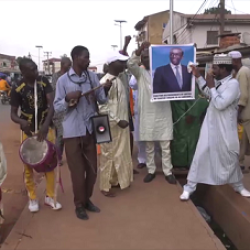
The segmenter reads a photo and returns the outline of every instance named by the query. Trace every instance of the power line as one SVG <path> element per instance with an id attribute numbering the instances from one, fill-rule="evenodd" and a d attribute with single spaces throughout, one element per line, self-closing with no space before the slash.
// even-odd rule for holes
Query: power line
<path id="1" fill-rule="evenodd" d="M 204 1 L 201 6 L 200 6 L 198 10 L 194 15 L 191 20 L 194 20 L 196 16 L 203 7 L 204 5 L 207 1 L 208 0 L 204 0 Z M 178 29 L 177 31 L 174 31 L 174 33 L 188 25 L 188 20 L 186 23 L 179 28 Z M 185 31 L 185 28 L 184 30 L 177 36 L 181 36 Z"/>
<path id="2" fill-rule="evenodd" d="M 226 4 L 226 7 L 235 11 L 240 12 L 240 13 L 249 15 L 250 14 L 239 10 L 234 7 L 230 6 L 231 5 Z M 233 2 L 232 1 L 232 3 L 233 3 Z"/>
<path id="3" fill-rule="evenodd" d="M 187 29 L 182 30 L 184 31 L 178 36 L 179 38 L 181 34 L 187 32 L 186 35 L 187 36 L 183 36 L 180 42 L 181 43 L 183 43 L 183 40 L 184 42 L 189 35 L 189 32 L 188 34 Z M 207 7 L 208 9 L 214 6 L 218 0 L 214 0 L 216 1 L 210 2 L 210 3 Z M 205 2 L 203 2 L 203 3 L 200 7 L 197 12 L 194 16 L 195 18 L 196 16 L 204 6 Z M 194 18 L 193 19 L 194 21 Z"/>
<path id="4" fill-rule="evenodd" d="M 181 30 L 179 29 L 184 28 L 182 32 L 179 34 L 178 35 L 177 40 L 178 42 L 178 38 L 182 37 L 181 38 L 179 42 L 180 44 L 184 42 L 185 42 L 186 39 L 189 35 L 189 31 L 188 33 L 186 28 L 183 27 L 186 26 L 187 26 L 189 21 L 195 20 L 195 18 L 199 13 L 202 9 L 202 8 L 206 7 L 206 6 L 207 2 L 207 0 L 205 0 L 199 8 L 195 15 L 194 15 L 192 19 L 185 23 L 182 27 L 177 30 Z M 210 6 L 207 6 L 207 8 L 210 8 L 213 4 L 214 6 L 214 1 L 215 3 L 218 1 L 217 0 L 213 1 L 213 2 L 208 5 Z M 185 34 L 184 36 L 182 35 Z"/>

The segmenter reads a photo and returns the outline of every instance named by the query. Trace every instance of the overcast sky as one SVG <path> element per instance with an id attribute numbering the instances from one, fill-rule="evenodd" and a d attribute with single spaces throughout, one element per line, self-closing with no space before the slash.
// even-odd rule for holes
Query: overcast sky
<path id="1" fill-rule="evenodd" d="M 70 55 L 71 49 L 76 45 L 84 45 L 90 50 L 91 56 L 91 65 L 101 65 L 105 60 L 107 53 L 112 50 L 111 45 L 116 45 L 120 46 L 120 38 L 119 27 L 114 25 L 114 20 L 116 19 L 128 21 L 123 26 L 123 35 L 136 35 L 134 28 L 135 24 L 147 15 L 169 9 L 169 0 L 156 0 L 152 1 L 148 0 L 115 0 L 111 1 L 101 0 L 93 0 L 89 1 L 85 0 L 25 0 L 0 0 L 1 18 L 0 53 L 19 56 L 31 54 L 33 59 L 37 62 L 38 56 L 38 51 L 34 45 L 42 45 L 41 60 L 44 59 L 44 51 L 48 51 L 52 52 L 52 57 L 58 57 L 64 54 Z M 183 13 L 195 14 L 205 0 L 174 0 L 174 10 Z M 226 8 L 231 9 L 232 13 L 250 13 L 250 0 L 226 0 Z M 219 0 L 207 0 L 206 8 L 218 5 Z M 130 52 L 136 47 L 134 39 L 130 47 Z"/>

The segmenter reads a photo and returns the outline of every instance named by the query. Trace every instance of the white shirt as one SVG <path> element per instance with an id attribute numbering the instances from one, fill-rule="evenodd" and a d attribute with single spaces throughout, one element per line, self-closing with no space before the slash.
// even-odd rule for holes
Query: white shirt
<path id="1" fill-rule="evenodd" d="M 177 73 L 177 69 L 175 68 L 178 67 L 179 72 L 182 80 L 183 80 L 182 71 L 182 67 L 179 63 L 179 65 L 175 65 L 171 63 L 170 64 L 172 69 L 176 77 Z"/>

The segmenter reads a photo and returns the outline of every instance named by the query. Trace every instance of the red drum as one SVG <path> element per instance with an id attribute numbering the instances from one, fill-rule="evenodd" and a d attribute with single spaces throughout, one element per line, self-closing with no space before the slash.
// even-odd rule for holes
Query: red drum
<path id="1" fill-rule="evenodd" d="M 36 172 L 41 173 L 49 172 L 53 170 L 57 167 L 57 155 L 55 145 L 47 140 L 45 140 L 42 142 L 37 141 L 37 137 L 33 136 L 26 139 L 22 143 L 19 151 L 20 157 L 23 163 L 29 166 L 35 170 Z"/>

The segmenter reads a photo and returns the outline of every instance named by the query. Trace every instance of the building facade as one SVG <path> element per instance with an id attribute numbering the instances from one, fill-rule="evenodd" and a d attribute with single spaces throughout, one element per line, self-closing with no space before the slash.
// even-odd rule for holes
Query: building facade
<path id="1" fill-rule="evenodd" d="M 16 57 L 14 56 L 2 54 L 0 54 L 0 72 L 16 73 L 19 72 L 19 68 L 17 63 L 16 61 Z"/>
<path id="2" fill-rule="evenodd" d="M 140 44 L 145 41 L 148 41 L 152 44 L 162 44 L 162 34 L 168 22 L 169 18 L 169 11 L 164 11 L 162 12 L 156 13 L 145 17 L 135 25 L 135 29 L 138 33 L 136 39 L 139 44 Z"/>
<path id="3" fill-rule="evenodd" d="M 196 16 L 179 13 L 174 13 L 173 17 L 174 21 L 174 31 L 173 42 L 177 44 L 184 44 L 195 43 L 198 48 L 210 47 L 219 46 L 219 34 L 220 26 L 219 15 L 213 14 L 200 14 Z M 250 15 L 234 14 L 227 14 L 225 17 L 225 33 L 241 33 L 240 40 L 241 43 L 250 44 Z M 167 44 L 169 40 L 170 32 L 169 25 L 167 24 L 164 30 L 162 37 L 162 42 Z"/>
<path id="4" fill-rule="evenodd" d="M 44 60 L 43 63 L 43 71 L 45 75 L 51 75 L 55 73 L 56 72 L 60 71 L 61 65 L 61 59 L 59 58 L 51 58 L 48 60 Z"/>
<path id="5" fill-rule="evenodd" d="M 89 65 L 88 70 L 93 72 L 96 73 L 97 73 L 97 67 L 95 66 L 90 66 Z"/>

